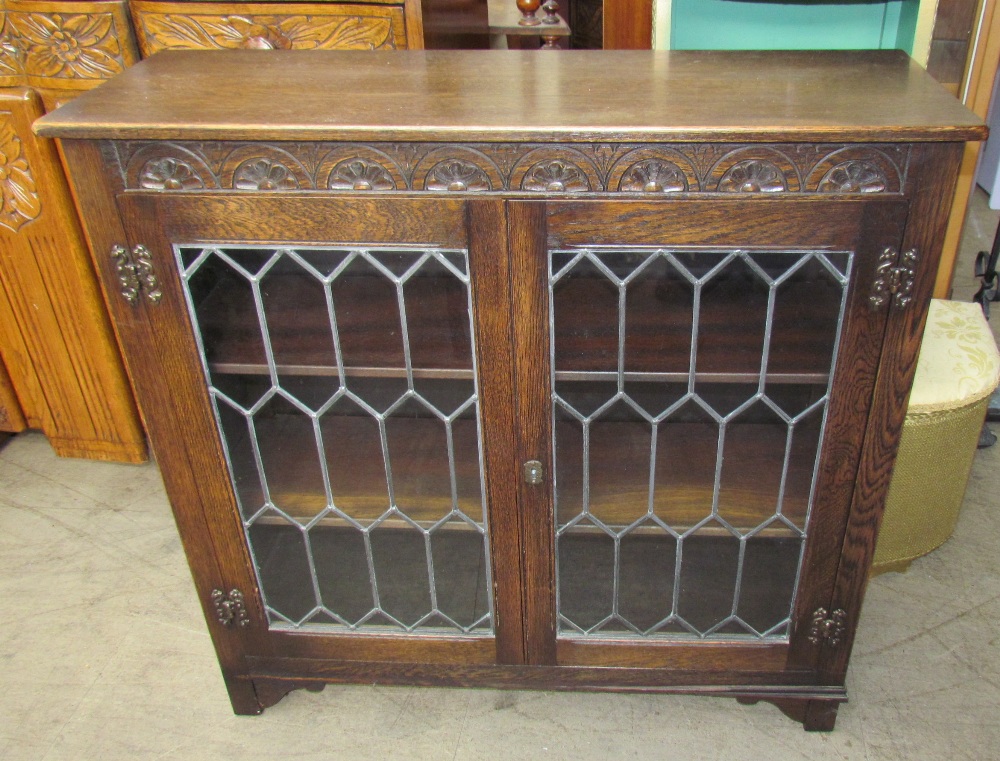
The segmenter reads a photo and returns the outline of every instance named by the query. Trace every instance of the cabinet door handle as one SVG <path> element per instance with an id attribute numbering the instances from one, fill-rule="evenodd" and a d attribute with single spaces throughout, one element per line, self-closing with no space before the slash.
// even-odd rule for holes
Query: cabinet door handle
<path id="1" fill-rule="evenodd" d="M 523 474 L 525 483 L 532 485 L 538 485 L 543 482 L 544 474 L 544 470 L 541 462 L 536 460 L 531 460 L 524 463 L 523 468 Z"/>

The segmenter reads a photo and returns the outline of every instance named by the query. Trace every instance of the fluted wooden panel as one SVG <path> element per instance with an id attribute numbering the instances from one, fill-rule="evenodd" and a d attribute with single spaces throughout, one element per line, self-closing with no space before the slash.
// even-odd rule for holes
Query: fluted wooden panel
<path id="1" fill-rule="evenodd" d="M 7 432 L 18 432 L 25 429 L 27 425 L 9 375 L 1 359 L 0 361 L 0 431 Z"/>
<path id="2" fill-rule="evenodd" d="M 0 92 L 0 151 L 4 166 L 0 176 L 0 281 L 12 321 L 5 320 L 1 350 L 10 372 L 23 374 L 28 416 L 42 428 L 60 455 L 140 462 L 145 458 L 144 438 L 116 342 L 54 144 L 34 136 L 29 125 L 44 112 L 38 95 L 28 88 Z"/>

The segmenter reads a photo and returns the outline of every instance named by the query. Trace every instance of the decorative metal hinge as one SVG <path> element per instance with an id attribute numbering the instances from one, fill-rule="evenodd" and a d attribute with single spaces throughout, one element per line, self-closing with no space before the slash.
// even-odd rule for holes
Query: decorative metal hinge
<path id="1" fill-rule="evenodd" d="M 219 589 L 212 589 L 211 597 L 214 604 L 218 621 L 224 626 L 228 627 L 234 624 L 239 627 L 248 626 L 250 622 L 243 595 L 241 591 L 235 588 L 226 593 Z"/>
<path id="2" fill-rule="evenodd" d="M 112 247 L 111 256 L 119 282 L 121 294 L 129 304 L 134 304 L 138 301 L 139 282 L 135 266 L 131 259 L 127 250 L 122 246 L 116 245 Z"/>
<path id="3" fill-rule="evenodd" d="M 831 646 L 835 646 L 839 644 L 845 632 L 847 613 L 842 609 L 838 609 L 828 616 L 826 608 L 819 608 L 814 613 L 808 639 L 811 643 L 818 644 L 825 642 Z"/>
<path id="4" fill-rule="evenodd" d="M 149 301 L 155 304 L 161 300 L 162 292 L 159 288 L 158 280 L 154 270 L 151 252 L 143 245 L 138 245 L 133 248 L 132 253 L 135 263 L 136 273 L 141 286 Z"/>
<path id="5" fill-rule="evenodd" d="M 870 302 L 873 308 L 882 308 L 891 298 L 896 308 L 904 308 L 911 302 L 918 258 L 917 252 L 911 249 L 903 252 L 899 265 L 895 265 L 898 255 L 897 250 L 888 246 L 881 255 L 878 262 L 870 296 Z"/>
<path id="6" fill-rule="evenodd" d="M 162 298 L 150 251 L 142 245 L 135 246 L 130 253 L 124 246 L 116 245 L 112 247 L 111 255 L 119 282 L 121 295 L 131 304 L 137 303 L 140 292 L 144 293 L 149 301 L 155 304 L 159 302 Z"/>

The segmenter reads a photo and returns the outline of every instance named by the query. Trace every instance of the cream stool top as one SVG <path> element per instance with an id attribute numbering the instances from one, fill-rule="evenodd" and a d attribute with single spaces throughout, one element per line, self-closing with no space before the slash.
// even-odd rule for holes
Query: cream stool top
<path id="1" fill-rule="evenodd" d="M 990 395 L 1000 380 L 1000 356 L 995 339 L 979 305 L 969 302 L 948 301 L 935 299 L 931 302 L 917 365 L 915 378 L 909 402 L 908 414 L 925 414 L 953 409 L 975 403 Z"/>

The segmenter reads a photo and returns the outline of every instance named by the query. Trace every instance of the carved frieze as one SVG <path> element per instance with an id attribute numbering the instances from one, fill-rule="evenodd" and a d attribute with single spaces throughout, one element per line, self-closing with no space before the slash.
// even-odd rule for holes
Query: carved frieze
<path id="1" fill-rule="evenodd" d="M 346 15 L 342 13 L 335 15 L 221 15 L 217 14 L 140 12 L 138 19 L 139 39 L 143 54 L 147 56 L 164 49 L 340 49 L 393 49 L 397 48 L 392 17 Z"/>
<path id="2" fill-rule="evenodd" d="M 687 193 L 775 194 L 779 193 L 902 194 L 909 162 L 908 145 L 755 145 L 691 144 L 639 145 L 617 144 L 494 144 L 386 143 L 118 142 L 111 144 L 120 162 L 126 187 L 168 191 L 197 188 L 248 191 L 296 191 L 322 189 L 365 192 L 427 191 L 434 192 L 616 193 L 642 196 Z"/>
<path id="3" fill-rule="evenodd" d="M 333 168 L 326 186 L 334 190 L 374 191 L 383 191 L 396 190 L 397 186 L 387 170 L 379 163 L 362 158 L 342 160 Z"/>
<path id="4" fill-rule="evenodd" d="M 884 172 L 879 166 L 872 162 L 860 160 L 842 162 L 831 169 L 823 178 L 819 186 L 820 192 L 847 193 L 880 193 L 885 191 L 888 186 L 888 180 Z"/>
<path id="5" fill-rule="evenodd" d="M 145 189 L 160 190 L 193 190 L 203 188 L 204 184 L 189 164 L 176 158 L 166 157 L 148 161 L 141 169 L 138 182 L 139 186 Z"/>
<path id="6" fill-rule="evenodd" d="M 239 165 L 234 173 L 233 188 L 241 190 L 280 191 L 294 190 L 298 188 L 298 182 L 287 166 L 267 158 L 247 160 Z"/>
<path id="7" fill-rule="evenodd" d="M 41 212 L 41 201 L 24 152 L 22 142 L 10 121 L 10 113 L 0 113 L 0 225 L 16 232 L 25 224 L 37 218 Z"/>
<path id="8" fill-rule="evenodd" d="M 786 191 L 789 189 L 783 172 L 773 163 L 768 160 L 743 160 L 729 168 L 719 181 L 717 189 L 721 192 L 756 193 L 761 192 L 770 193 Z"/>
<path id="9" fill-rule="evenodd" d="M 436 164 L 430 171 L 424 185 L 425 189 L 435 191 L 464 191 L 479 192 L 492 190 L 490 180 L 485 171 L 474 164 L 456 159 L 449 159 Z"/>
<path id="10" fill-rule="evenodd" d="M 534 164 L 525 174 L 520 184 L 521 189 L 534 192 L 557 193 L 567 192 L 571 193 L 585 192 L 591 189 L 583 170 L 577 165 L 571 162 L 559 159 L 554 159 Z"/>
<path id="11" fill-rule="evenodd" d="M 684 172 L 674 162 L 658 159 L 649 159 L 632 165 L 627 169 L 617 187 L 619 191 L 628 192 L 657 193 L 685 192 L 689 189 Z"/>

